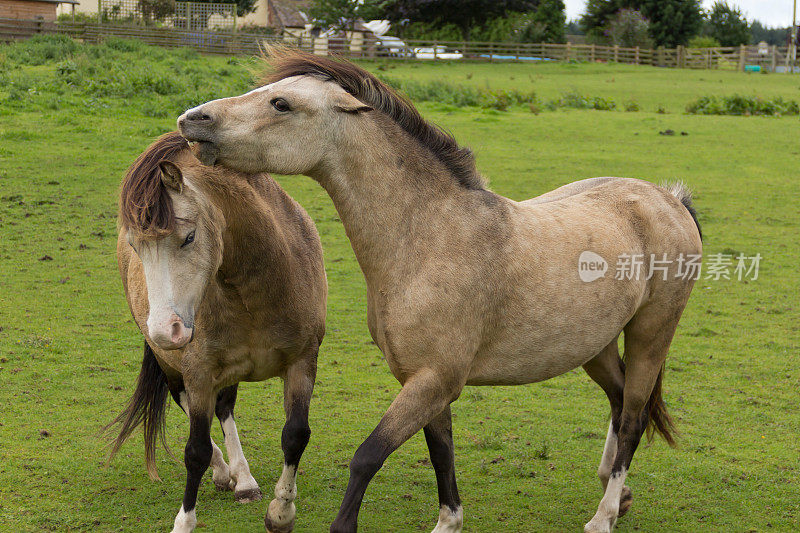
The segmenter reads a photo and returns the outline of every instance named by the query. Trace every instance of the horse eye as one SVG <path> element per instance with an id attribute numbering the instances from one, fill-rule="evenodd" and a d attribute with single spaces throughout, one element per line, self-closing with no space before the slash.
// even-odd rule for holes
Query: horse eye
<path id="1" fill-rule="evenodd" d="M 282 112 L 286 112 L 292 110 L 288 104 L 284 99 L 280 98 L 274 98 L 270 103 L 277 111 Z"/>
<path id="2" fill-rule="evenodd" d="M 193 229 L 187 236 L 181 247 L 182 248 L 193 242 L 195 237 L 195 232 Z"/>

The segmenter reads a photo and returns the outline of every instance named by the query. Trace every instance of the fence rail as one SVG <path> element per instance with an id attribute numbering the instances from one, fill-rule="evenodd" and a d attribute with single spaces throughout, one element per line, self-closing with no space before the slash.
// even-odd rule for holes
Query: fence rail
<path id="1" fill-rule="evenodd" d="M 130 25 L 63 22 L 57 25 L 40 21 L 25 21 L 0 19 L 0 42 L 30 37 L 37 33 L 65 33 L 88 42 L 97 42 L 109 36 L 137 39 L 151 44 L 168 47 L 191 47 L 205 53 L 218 54 L 257 54 L 264 43 L 280 43 L 322 55 L 337 54 L 353 58 L 391 58 L 399 60 L 447 60 L 537 62 L 560 61 L 611 62 L 672 68 L 747 70 L 755 69 L 797 71 L 788 47 L 767 47 L 751 46 L 692 49 L 680 46 L 674 49 L 630 48 L 584 44 L 462 42 L 410 40 L 400 45 L 395 42 L 382 43 L 379 39 L 356 40 L 285 36 L 269 36 L 235 31 Z"/>

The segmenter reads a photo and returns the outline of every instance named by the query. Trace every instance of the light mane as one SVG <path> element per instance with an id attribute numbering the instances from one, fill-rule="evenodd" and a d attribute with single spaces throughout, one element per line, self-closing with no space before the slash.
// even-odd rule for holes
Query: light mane
<path id="1" fill-rule="evenodd" d="M 269 48 L 268 55 L 264 59 L 268 66 L 268 72 L 261 80 L 262 84 L 269 84 L 290 77 L 308 75 L 336 83 L 359 100 L 375 110 L 388 116 L 423 147 L 429 150 L 450 172 L 460 185 L 468 189 L 481 190 L 485 188 L 485 181 L 477 170 L 473 153 L 469 148 L 459 146 L 453 136 L 439 127 L 425 120 L 410 102 L 367 71 L 345 60 L 315 55 L 285 48 Z"/>

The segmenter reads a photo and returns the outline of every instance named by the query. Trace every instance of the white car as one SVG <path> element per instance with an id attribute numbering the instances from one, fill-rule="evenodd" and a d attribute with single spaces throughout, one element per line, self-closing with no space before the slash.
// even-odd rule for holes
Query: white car
<path id="1" fill-rule="evenodd" d="M 455 60 L 462 59 L 463 55 L 460 51 L 456 50 L 448 52 L 446 46 L 437 46 L 435 47 L 429 47 L 415 48 L 414 52 L 416 59 L 432 59 Z"/>
<path id="2" fill-rule="evenodd" d="M 414 57 L 414 54 L 408 46 L 400 38 L 389 36 L 381 36 L 377 44 L 380 50 L 385 54 L 392 57 Z"/>

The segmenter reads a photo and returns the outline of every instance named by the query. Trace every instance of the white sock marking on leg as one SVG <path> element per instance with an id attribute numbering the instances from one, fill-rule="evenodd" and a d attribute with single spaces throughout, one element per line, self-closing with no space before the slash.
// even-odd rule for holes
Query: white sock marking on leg
<path id="1" fill-rule="evenodd" d="M 276 526 L 282 526 L 291 522 L 296 517 L 296 510 L 294 502 L 297 495 L 296 478 L 297 470 L 295 466 L 288 466 L 284 463 L 282 474 L 275 486 L 275 499 L 270 502 L 268 509 L 268 515 L 272 523 Z"/>
<path id="2" fill-rule="evenodd" d="M 225 436 L 225 444 L 229 459 L 230 474 L 236 485 L 235 490 L 238 492 L 246 490 L 258 489 L 258 485 L 256 481 L 250 473 L 249 466 L 242 450 L 235 422 L 232 416 L 230 416 L 221 422 Z"/>
<path id="3" fill-rule="evenodd" d="M 618 515 L 621 493 L 626 479 L 627 471 L 623 468 L 620 472 L 611 475 L 604 495 L 593 518 L 585 527 L 585 533 L 610 533 L 614 526 Z"/>
<path id="4" fill-rule="evenodd" d="M 439 518 L 437 524 L 432 533 L 459 533 L 462 531 L 463 521 L 463 510 L 460 504 L 455 511 L 451 510 L 447 505 L 440 506 Z"/>
<path id="5" fill-rule="evenodd" d="M 197 523 L 195 508 L 187 513 L 182 505 L 175 519 L 172 533 L 189 533 L 193 531 Z"/>
<path id="6" fill-rule="evenodd" d="M 616 454 L 617 450 L 617 444 L 618 440 L 617 436 L 613 431 L 613 426 L 610 421 L 601 461 L 601 462 L 598 468 L 598 475 L 601 481 L 602 486 L 605 491 L 608 481 Z"/>

